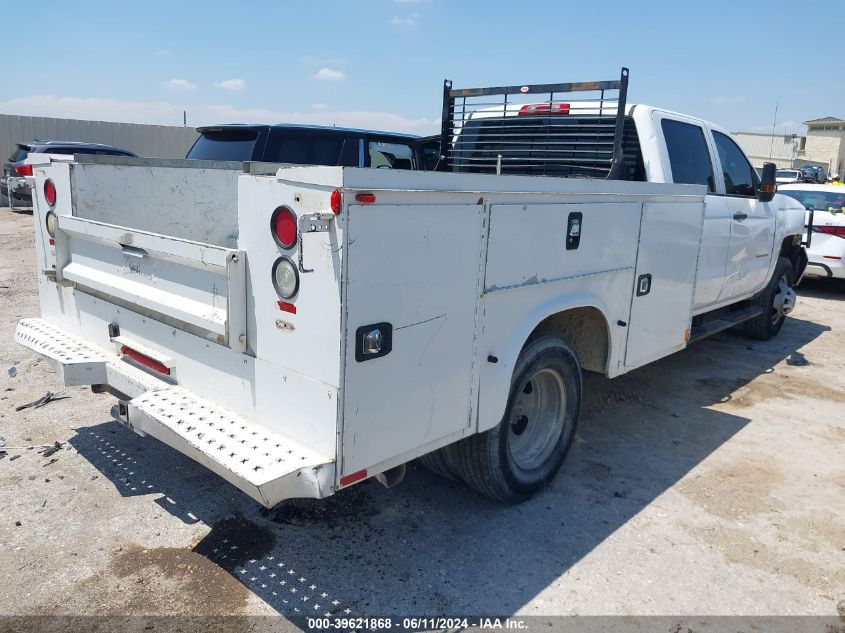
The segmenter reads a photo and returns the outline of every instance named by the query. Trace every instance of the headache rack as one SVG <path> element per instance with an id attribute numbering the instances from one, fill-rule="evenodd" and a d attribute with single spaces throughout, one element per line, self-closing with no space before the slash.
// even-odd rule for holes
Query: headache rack
<path id="1" fill-rule="evenodd" d="M 632 177 L 625 164 L 623 142 L 627 89 L 629 70 L 622 67 L 620 80 L 463 89 L 453 88 L 450 80 L 444 81 L 440 161 L 437 168 L 442 171 L 620 179 Z M 580 93 L 576 99 L 566 97 L 570 93 Z"/>

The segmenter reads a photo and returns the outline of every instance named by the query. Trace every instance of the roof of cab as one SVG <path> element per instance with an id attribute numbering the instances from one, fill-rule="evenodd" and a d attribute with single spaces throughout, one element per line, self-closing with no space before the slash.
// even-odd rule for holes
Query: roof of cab
<path id="1" fill-rule="evenodd" d="M 266 129 L 294 129 L 313 130 L 332 133 L 342 134 L 375 135 L 409 139 L 416 139 L 421 138 L 417 135 L 404 133 L 372 130 L 357 128 L 350 128 L 331 126 L 286 123 L 266 124 L 226 123 L 224 124 L 210 125 L 197 127 L 196 130 L 200 133 L 211 130 L 230 128 L 233 129 L 247 129 L 256 131 Z"/>

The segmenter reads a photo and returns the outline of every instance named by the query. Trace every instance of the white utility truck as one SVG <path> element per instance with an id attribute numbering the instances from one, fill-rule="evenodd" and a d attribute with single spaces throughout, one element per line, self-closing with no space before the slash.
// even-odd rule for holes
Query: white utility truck
<path id="1" fill-rule="evenodd" d="M 627 70 L 615 81 L 460 90 L 445 84 L 441 160 L 435 172 L 103 157 L 34 155 L 36 249 L 41 316 L 20 321 L 17 341 L 56 362 L 65 385 L 85 385 L 118 397 L 113 416 L 138 433 L 156 438 L 195 459 L 268 507 L 291 497 L 324 497 L 371 476 L 390 486 L 402 479 L 406 463 L 420 456 L 428 467 L 505 503 L 524 500 L 545 485 L 560 468 L 573 437 L 581 403 L 582 369 L 614 377 L 684 348 L 699 337 L 742 323 L 748 334 L 761 340 L 776 335 L 795 300 L 792 288 L 804 271 L 804 208 L 793 199 L 774 195 L 774 166 L 767 166 L 761 181 L 729 134 L 705 121 L 652 107 L 626 105 Z"/>

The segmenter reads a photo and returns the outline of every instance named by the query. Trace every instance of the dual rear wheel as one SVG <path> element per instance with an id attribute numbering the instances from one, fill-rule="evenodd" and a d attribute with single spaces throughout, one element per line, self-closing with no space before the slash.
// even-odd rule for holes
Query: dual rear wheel
<path id="1" fill-rule="evenodd" d="M 559 470 L 572 443 L 580 410 L 582 386 L 580 367 L 577 356 L 566 340 L 555 335 L 541 334 L 530 339 L 520 354 L 515 367 L 505 414 L 498 425 L 487 431 L 469 437 L 420 458 L 422 463 L 437 474 L 453 479 L 460 479 L 482 494 L 505 503 L 516 503 L 526 500 L 548 484 Z"/>

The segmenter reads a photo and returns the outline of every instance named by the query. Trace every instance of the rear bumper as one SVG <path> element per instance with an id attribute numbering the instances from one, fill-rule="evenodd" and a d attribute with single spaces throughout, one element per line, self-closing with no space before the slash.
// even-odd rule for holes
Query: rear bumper
<path id="1" fill-rule="evenodd" d="M 841 279 L 845 278 L 845 263 L 841 260 L 826 260 L 823 262 L 817 262 L 810 261 L 807 266 L 804 276 L 809 277 L 837 278 Z"/>
<path id="2" fill-rule="evenodd" d="M 126 396 L 121 408 L 120 421 L 142 435 L 151 435 L 207 467 L 268 508 L 288 498 L 322 498 L 332 494 L 335 475 L 335 463 L 310 449 L 166 380 L 150 374 L 113 353 L 96 347 L 42 319 L 23 319 L 17 326 L 15 341 L 54 361 L 65 385 L 103 385 Z"/>

